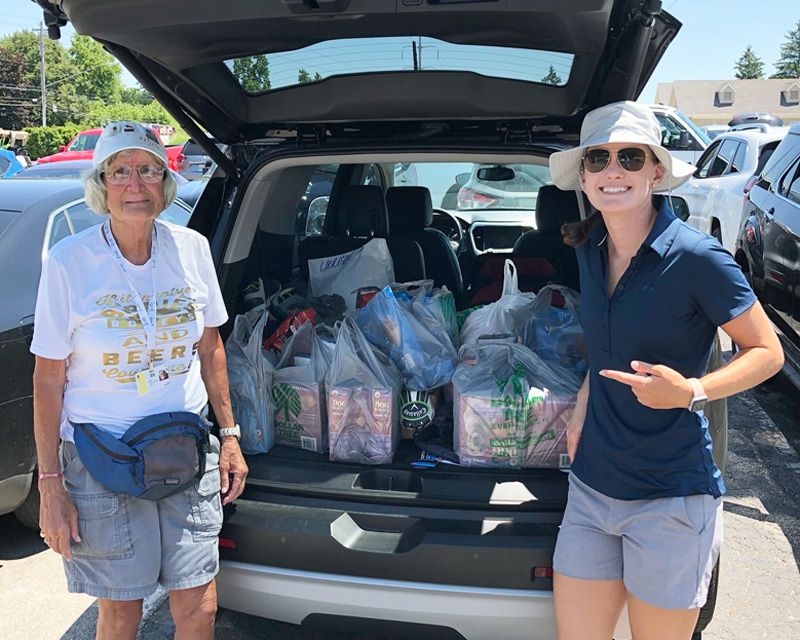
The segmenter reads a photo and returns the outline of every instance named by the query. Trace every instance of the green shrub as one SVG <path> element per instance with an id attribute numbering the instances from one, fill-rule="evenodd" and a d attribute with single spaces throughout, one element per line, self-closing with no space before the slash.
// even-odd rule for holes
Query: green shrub
<path id="1" fill-rule="evenodd" d="M 37 159 L 47 155 L 50 155 L 58 152 L 61 145 L 66 145 L 83 127 L 76 125 L 69 124 L 61 126 L 37 127 L 25 128 L 30 135 L 26 146 L 28 154 L 32 159 Z"/>

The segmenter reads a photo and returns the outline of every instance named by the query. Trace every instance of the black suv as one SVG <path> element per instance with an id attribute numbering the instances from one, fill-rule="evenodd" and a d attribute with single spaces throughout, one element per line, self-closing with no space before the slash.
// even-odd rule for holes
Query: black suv
<path id="1" fill-rule="evenodd" d="M 307 256 L 330 257 L 377 236 L 409 249 L 391 256 L 398 281 L 425 275 L 453 285 L 462 308 L 473 298 L 488 254 L 550 256 L 564 267 L 564 281 L 573 285 L 575 256 L 561 241 L 559 216 L 586 214 L 582 199 L 549 186 L 506 209 L 492 193 L 473 198 L 469 208 L 431 209 L 431 197 L 395 184 L 396 176 L 416 175 L 414 186 L 439 194 L 455 192 L 476 165 L 491 168 L 486 177 L 510 182 L 515 168 L 528 166 L 544 176 L 551 152 L 576 144 L 582 119 L 589 110 L 616 100 L 636 99 L 681 25 L 654 0 L 501 0 L 296 0 L 199 4 L 194 0 L 171 0 L 148 12 L 140 1 L 38 0 L 48 10 L 47 25 L 70 20 L 78 33 L 94 36 L 158 99 L 217 164 L 189 225 L 209 237 L 230 316 L 242 312 L 242 288 L 255 276 L 297 288 L 308 275 Z M 223 607 L 293 623 L 357 629 L 362 637 L 392 635 L 419 638 L 432 631 L 450 639 L 549 640 L 555 636 L 552 602 L 552 554 L 567 495 L 567 475 L 558 469 L 481 468 L 443 465 L 426 470 L 410 466 L 421 454 L 412 441 L 402 440 L 392 463 L 374 466 L 331 461 L 321 453 L 282 446 L 247 458 L 250 473 L 244 494 L 226 514 L 220 545 L 219 601 Z M 315 197 L 314 224 L 298 224 L 298 210 L 320 170 L 331 174 L 330 193 Z M 727 421 L 725 401 L 712 404 L 709 417 L 718 465 L 724 466 Z M 712 617 L 717 580 L 698 624 L 698 635 Z M 221 154 L 196 123 L 229 149 Z"/>
<path id="2" fill-rule="evenodd" d="M 785 370 L 794 384 L 800 388 L 800 123 L 795 123 L 776 149 L 758 177 L 754 186 L 745 199 L 742 225 L 737 239 L 735 255 L 777 329 L 783 344 L 786 357 Z"/>

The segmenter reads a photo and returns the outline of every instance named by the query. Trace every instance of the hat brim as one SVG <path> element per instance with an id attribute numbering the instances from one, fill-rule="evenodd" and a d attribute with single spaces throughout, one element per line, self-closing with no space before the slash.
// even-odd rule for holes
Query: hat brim
<path id="1" fill-rule="evenodd" d="M 551 177 L 555 185 L 564 190 L 580 190 L 582 186 L 580 179 L 580 167 L 583 155 L 587 148 L 598 145 L 592 144 L 579 146 L 568 150 L 556 152 L 551 155 L 549 160 Z M 648 146 L 664 167 L 665 171 L 664 177 L 652 190 L 657 193 L 668 192 L 675 189 L 687 181 L 696 170 L 695 166 L 673 157 L 664 147 L 636 141 L 630 143 Z"/>
<path id="2" fill-rule="evenodd" d="M 169 168 L 167 160 L 153 152 L 152 148 L 149 148 L 143 145 L 131 144 L 104 154 L 104 157 L 93 158 L 93 166 L 97 167 L 108 160 L 111 157 L 122 152 L 140 150 L 148 152 L 151 155 L 158 160 L 158 161 L 165 169 Z"/>

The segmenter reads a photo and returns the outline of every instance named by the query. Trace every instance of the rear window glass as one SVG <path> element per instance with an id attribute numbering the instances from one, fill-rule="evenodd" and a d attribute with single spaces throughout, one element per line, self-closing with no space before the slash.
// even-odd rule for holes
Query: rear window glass
<path id="1" fill-rule="evenodd" d="M 243 57 L 226 61 L 226 65 L 245 91 L 254 94 L 320 80 L 333 76 L 382 72 L 465 71 L 493 77 L 562 86 L 567 83 L 574 58 L 572 54 L 557 52 L 497 46 L 455 44 L 428 37 L 409 36 L 401 37 L 340 39 L 322 42 L 297 50 Z"/>
<path id="2" fill-rule="evenodd" d="M 100 134 L 85 134 L 81 133 L 76 138 L 68 147 L 68 151 L 85 151 L 94 149 Z"/>

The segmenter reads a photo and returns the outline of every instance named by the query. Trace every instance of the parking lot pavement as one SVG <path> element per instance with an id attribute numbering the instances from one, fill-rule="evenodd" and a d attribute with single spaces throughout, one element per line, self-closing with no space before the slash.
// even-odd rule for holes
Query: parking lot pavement
<path id="1" fill-rule="evenodd" d="M 730 400 L 730 445 L 727 475 L 728 494 L 725 500 L 725 541 L 721 559 L 720 588 L 714 620 L 703 635 L 704 640 L 798 640 L 800 631 L 800 457 L 774 422 L 785 428 L 798 428 L 795 413 L 800 402 L 785 402 L 785 394 L 795 392 L 768 387 Z M 97 609 L 91 597 L 67 594 L 60 559 L 44 547 L 36 533 L 24 530 L 11 515 L 0 518 L 0 612 L 0 639 L 7 640 L 34 638 L 41 640 L 82 640 L 92 638 Z M 333 631 L 310 631 L 222 609 L 217 622 L 217 640 L 243 640 L 248 637 L 282 640 L 367 640 Z M 139 640 L 169 640 L 174 634 L 165 594 L 160 591 L 147 600 Z M 797 443 L 794 432 L 789 437 Z M 762 404 L 775 419 L 771 419 Z"/>

